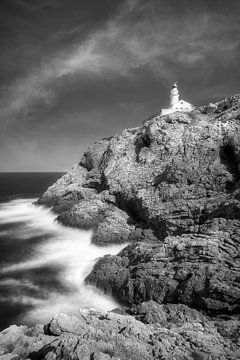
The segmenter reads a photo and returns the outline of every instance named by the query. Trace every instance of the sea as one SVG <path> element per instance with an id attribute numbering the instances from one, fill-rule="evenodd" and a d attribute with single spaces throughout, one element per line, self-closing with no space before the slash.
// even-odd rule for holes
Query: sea
<path id="1" fill-rule="evenodd" d="M 120 305 L 111 297 L 105 294 L 93 286 L 86 284 L 84 280 L 93 267 L 98 258 L 106 254 L 116 254 L 123 248 L 124 244 L 104 247 L 99 247 L 91 243 L 92 232 L 63 226 L 55 220 L 57 216 L 49 207 L 36 205 L 36 201 L 45 189 L 63 175 L 63 173 L 0 173 L 0 331 L 13 324 L 31 326 L 37 324 L 45 324 L 57 313 L 64 313 L 77 316 L 80 310 L 90 308 L 106 312 Z"/>

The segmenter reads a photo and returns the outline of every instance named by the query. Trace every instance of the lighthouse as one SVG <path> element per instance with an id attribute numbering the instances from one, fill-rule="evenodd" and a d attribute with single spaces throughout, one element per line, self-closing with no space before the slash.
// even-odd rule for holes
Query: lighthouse
<path id="1" fill-rule="evenodd" d="M 193 110 L 194 108 L 194 106 L 190 103 L 184 100 L 179 100 L 179 92 L 177 82 L 174 82 L 174 83 L 170 91 L 170 101 L 169 108 L 163 109 L 161 111 L 161 115 L 166 115 L 175 112 L 179 111 L 180 112 L 189 112 Z"/>
<path id="2" fill-rule="evenodd" d="M 170 92 L 170 107 L 172 107 L 179 102 L 179 93 L 178 89 L 177 84 L 175 81 Z"/>

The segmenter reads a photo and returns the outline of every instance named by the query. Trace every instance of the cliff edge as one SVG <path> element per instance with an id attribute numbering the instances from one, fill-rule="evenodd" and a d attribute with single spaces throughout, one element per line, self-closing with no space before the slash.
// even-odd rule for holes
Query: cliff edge
<path id="1" fill-rule="evenodd" d="M 33 329 L 22 328 L 21 340 L 27 336 L 35 340 L 40 338 L 42 342 L 35 351 L 31 345 L 25 355 L 13 348 L 19 358 L 44 359 L 164 359 L 231 360 L 240 358 L 239 336 L 240 332 L 240 108 L 240 95 L 235 95 L 196 109 L 189 113 L 176 113 L 151 118 L 138 127 L 125 130 L 120 134 L 99 141 L 90 146 L 76 166 L 48 189 L 39 200 L 39 204 L 51 205 L 58 214 L 58 220 L 66 225 L 87 229 L 94 229 L 93 242 L 99 245 L 123 242 L 129 243 L 117 256 L 107 255 L 99 260 L 86 280 L 118 298 L 126 307 L 127 315 L 113 314 L 90 314 L 71 319 L 63 315 L 54 318 L 45 328 L 44 335 Z M 12 331 L 21 331 L 9 328 L 0 337 L 3 354 L 7 354 L 5 344 Z"/>
<path id="2" fill-rule="evenodd" d="M 58 219 L 64 224 L 77 227 L 94 229 L 93 242 L 100 245 L 112 242 L 126 242 L 130 244 L 116 256 L 106 256 L 97 263 L 87 280 L 115 296 L 125 304 L 130 305 L 152 300 L 161 303 L 182 303 L 211 315 L 240 313 L 240 259 L 239 255 L 240 233 L 240 95 L 236 95 L 212 104 L 201 107 L 189 113 L 178 112 L 164 116 L 154 117 L 135 129 L 127 129 L 114 137 L 96 142 L 84 154 L 80 162 L 66 175 L 44 193 L 38 202 L 53 206 L 60 213 Z"/>

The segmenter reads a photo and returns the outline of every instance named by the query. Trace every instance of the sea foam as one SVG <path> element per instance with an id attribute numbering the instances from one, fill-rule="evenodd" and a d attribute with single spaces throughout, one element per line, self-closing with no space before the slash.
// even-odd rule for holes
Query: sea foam
<path id="1" fill-rule="evenodd" d="M 92 232 L 66 227 L 60 224 L 55 220 L 56 216 L 50 209 L 32 204 L 36 199 L 16 199 L 0 205 L 0 225 L 9 224 L 8 229 L 3 231 L 5 238 L 6 235 L 23 249 L 27 249 L 29 239 L 33 241 L 30 253 L 26 250 L 26 254 L 19 262 L 13 261 L 5 263 L 0 269 L 1 280 L 0 288 L 6 286 L 14 288 L 9 298 L 1 291 L 0 302 L 8 301 L 14 304 L 23 305 L 29 305 L 29 309 L 22 314 L 21 319 L 23 323 L 47 322 L 56 312 L 65 312 L 69 314 L 77 314 L 80 308 L 94 308 L 101 311 L 106 311 L 119 306 L 113 298 L 104 294 L 94 287 L 85 284 L 84 279 L 92 269 L 98 258 L 106 254 L 117 254 L 126 244 L 99 247 L 91 243 Z M 49 269 L 57 269 L 57 278 L 53 276 L 53 284 L 51 288 L 40 285 L 35 281 L 34 272 Z M 23 279 L 23 275 L 19 277 L 19 274 L 32 274 L 28 279 Z M 46 282 L 49 281 L 52 273 L 46 276 Z M 39 241 L 34 242 L 37 236 Z M 56 286 L 53 285 L 56 279 Z"/>

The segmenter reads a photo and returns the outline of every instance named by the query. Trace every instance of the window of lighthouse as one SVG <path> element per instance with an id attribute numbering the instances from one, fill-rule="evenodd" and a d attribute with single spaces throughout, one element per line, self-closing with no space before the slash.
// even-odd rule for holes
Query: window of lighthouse
<path id="1" fill-rule="evenodd" d="M 192 108 L 191 104 L 188 103 L 182 100 L 181 100 L 176 104 L 174 106 L 175 111 L 191 111 L 192 109 Z"/>

